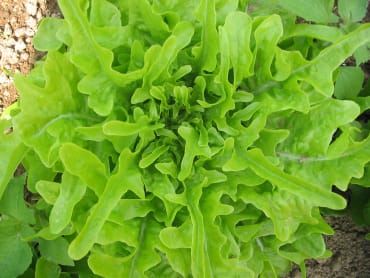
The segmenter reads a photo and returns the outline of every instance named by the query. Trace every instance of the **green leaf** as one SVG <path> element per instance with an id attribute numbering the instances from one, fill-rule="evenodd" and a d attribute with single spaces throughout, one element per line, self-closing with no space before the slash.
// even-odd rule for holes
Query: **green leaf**
<path id="1" fill-rule="evenodd" d="M 200 45 L 193 49 L 193 53 L 196 58 L 196 62 L 195 64 L 198 68 L 195 70 L 200 71 L 206 71 L 211 72 L 215 69 L 217 60 L 216 61 L 216 56 L 218 52 L 218 39 L 216 27 L 216 21 L 215 0 L 202 0 L 199 5 L 197 10 L 196 10 L 195 14 L 202 27 L 201 37 L 200 41 Z"/>
<path id="2" fill-rule="evenodd" d="M 0 120 L 0 151 L 2 158 L 0 162 L 0 200 L 7 187 L 10 180 L 11 180 L 16 169 L 24 157 L 28 150 L 28 149 L 22 142 L 18 132 L 12 132 L 7 135 L 7 131 L 11 132 L 12 124 L 9 119 L 5 119 L 6 112 L 5 111 Z"/>
<path id="3" fill-rule="evenodd" d="M 279 254 L 285 257 L 298 264 L 301 264 L 305 258 L 310 257 L 314 257 L 319 258 L 324 256 L 326 249 L 324 240 L 321 234 L 313 233 L 300 239 L 297 239 L 294 243 L 285 245 L 279 249 Z"/>
<path id="4" fill-rule="evenodd" d="M 242 155 L 247 165 L 257 174 L 270 181 L 274 185 L 306 200 L 312 204 L 319 206 L 322 206 L 335 209 L 343 209 L 346 205 L 345 200 L 338 195 L 316 184 L 307 182 L 307 181 L 300 179 L 295 176 L 287 174 L 277 167 L 267 159 L 259 149 L 253 149 Z"/>
<path id="5" fill-rule="evenodd" d="M 282 152 L 286 151 L 296 155 L 309 156 L 324 156 L 327 152 L 335 132 L 340 127 L 350 123 L 356 119 L 360 112 L 358 105 L 352 101 L 344 101 L 333 99 L 328 99 L 313 107 L 312 107 L 309 113 L 296 113 L 290 116 L 285 122 L 284 126 L 288 128 L 290 133 L 286 141 L 285 140 L 280 148 Z M 303 128 L 302 124 L 309 128 Z"/>
<path id="6" fill-rule="evenodd" d="M 154 198 L 153 205 L 154 217 L 159 221 L 164 221 L 167 223 L 171 223 L 176 212 L 180 209 L 178 205 L 173 203 L 169 200 L 168 200 L 167 196 L 175 193 L 178 186 L 177 182 L 173 182 L 173 180 L 166 175 L 165 176 L 157 172 L 147 171 L 143 176 L 146 192 L 151 192 L 154 196 L 159 198 L 162 202 L 158 205 L 155 201 L 159 201 Z"/>
<path id="7" fill-rule="evenodd" d="M 186 199 L 190 217 L 193 224 L 192 229 L 193 238 L 192 236 L 191 257 L 191 266 L 192 272 L 194 276 L 203 277 L 208 277 L 213 276 L 213 270 L 210 259 L 210 254 L 208 253 L 206 231 L 204 220 L 202 213 L 199 206 L 199 202 L 202 194 L 202 188 L 205 184 L 206 180 L 202 180 L 204 181 L 199 181 L 195 184 L 188 185 L 185 194 Z"/>
<path id="8" fill-rule="evenodd" d="M 369 150 L 370 140 L 368 137 L 367 139 L 351 146 L 342 153 L 332 157 L 314 158 L 308 158 L 308 160 L 303 159 L 303 163 L 298 161 L 295 157 L 290 161 L 291 165 L 286 168 L 293 174 L 304 178 L 312 180 L 313 182 L 322 184 L 324 186 L 328 187 L 334 184 L 342 190 L 346 190 L 352 177 L 359 178 L 363 176 L 364 170 L 364 165 L 369 162 Z M 326 172 L 331 174 L 329 175 L 316 175 L 313 173 L 318 173 L 319 169 Z M 302 169 L 302 164 L 306 165 L 303 171 Z"/>
<path id="9" fill-rule="evenodd" d="M 27 153 L 22 162 L 22 165 L 25 169 L 27 173 L 27 188 L 30 192 L 35 193 L 37 192 L 36 187 L 37 182 L 41 180 L 53 180 L 54 178 L 57 174 L 54 170 L 49 168 L 44 165 L 37 154 L 32 151 L 31 151 Z"/>
<path id="10" fill-rule="evenodd" d="M 169 29 L 168 23 L 164 19 L 161 15 L 169 11 L 170 12 L 174 9 L 178 8 L 181 9 L 181 6 L 176 8 L 176 5 L 180 5 L 176 2 L 172 3 L 165 3 L 161 2 L 152 4 L 144 0 L 139 0 L 136 2 L 131 2 L 127 4 L 123 9 L 121 7 L 121 12 L 126 15 L 129 19 L 129 26 L 132 32 L 132 36 L 141 40 L 144 38 L 144 41 L 149 40 L 149 44 L 161 43 L 165 40 L 168 35 Z M 177 14 L 175 16 L 174 25 L 178 22 L 179 18 Z M 172 7 L 169 10 L 164 7 L 162 6 L 168 6 Z M 190 5 L 194 5 L 192 2 Z M 189 5 L 188 2 L 186 6 Z M 162 9 L 164 8 L 164 12 Z"/>
<path id="11" fill-rule="evenodd" d="M 358 94 L 362 88 L 364 77 L 364 73 L 361 68 L 357 67 L 340 67 L 335 86 L 334 95 L 336 97 L 339 99 L 354 99 Z"/>
<path id="12" fill-rule="evenodd" d="M 101 230 L 105 222 L 114 208 L 118 203 L 124 193 L 131 190 L 139 196 L 143 197 L 141 177 L 139 170 L 136 165 L 137 156 L 126 149 L 120 155 L 117 172 L 110 177 L 101 196 L 99 196 L 99 200 L 93 208 L 84 226 L 76 238 L 72 241 L 68 252 L 71 258 L 78 260 L 85 256 L 93 246 L 97 239 L 99 231 Z"/>
<path id="13" fill-rule="evenodd" d="M 148 151 L 145 153 L 139 162 L 139 167 L 141 168 L 145 168 L 152 164 L 163 154 L 168 151 L 169 147 L 167 146 L 160 146 L 156 148 L 149 153 Z"/>
<path id="14" fill-rule="evenodd" d="M 96 155 L 89 151 L 77 145 L 70 143 L 66 143 L 62 146 L 61 146 L 59 151 L 60 157 L 67 171 L 73 175 L 77 176 L 90 188 L 94 191 L 98 197 L 104 191 L 105 185 L 107 181 L 107 176 L 105 166 Z M 79 160 L 83 157 L 83 163 Z"/>
<path id="15" fill-rule="evenodd" d="M 355 59 L 356 63 L 356 65 L 360 65 L 367 62 L 369 59 L 370 61 L 370 55 L 369 44 L 365 45 L 364 45 L 356 50 L 353 55 Z"/>
<path id="16" fill-rule="evenodd" d="M 60 188 L 60 183 L 53 182 L 41 180 L 37 182 L 36 187 L 37 192 L 39 193 L 46 202 L 50 204 L 54 204 L 56 201 L 58 197 Z"/>
<path id="17" fill-rule="evenodd" d="M 175 27 L 171 36 L 167 38 L 162 47 L 155 45 L 150 48 L 145 54 L 144 61 L 144 68 L 147 68 L 143 78 L 143 85 L 135 91 L 131 99 L 131 103 L 135 104 L 143 102 L 149 98 L 149 92 L 152 85 L 158 79 L 160 79 L 167 75 L 168 76 L 170 66 L 174 61 L 180 50 L 187 46 L 191 40 L 194 32 L 193 26 L 188 22 L 180 22 Z"/>
<path id="18" fill-rule="evenodd" d="M 149 212 L 154 210 L 153 204 L 152 204 L 151 200 L 145 199 L 121 199 L 117 205 L 113 210 L 109 218 L 110 221 L 115 222 L 119 224 L 123 221 L 131 219 L 138 217 L 145 217 Z"/>
<path id="19" fill-rule="evenodd" d="M 65 228 L 69 225 L 72 217 L 73 210 L 76 204 L 84 197 L 86 189 L 86 185 L 81 182 L 78 178 L 71 175 L 67 172 L 65 172 L 62 177 L 62 181 L 59 187 L 59 194 L 53 205 L 54 205 L 50 213 L 49 219 L 50 229 L 51 232 L 57 234 L 61 232 Z"/>
<path id="20" fill-rule="evenodd" d="M 264 153 L 268 156 L 274 156 L 276 152 L 276 148 L 278 144 L 284 141 L 289 135 L 289 131 L 287 130 L 277 130 L 263 129 L 260 134 L 260 138 L 253 144 L 257 147 L 264 150 Z"/>
<path id="21" fill-rule="evenodd" d="M 26 201 L 24 199 L 24 191 L 25 175 L 23 175 L 18 177 L 11 180 L 0 201 L 0 211 L 1 215 L 11 216 L 20 221 L 24 223 L 31 224 L 35 224 L 35 219 L 33 211 L 27 207 Z"/>
<path id="22" fill-rule="evenodd" d="M 161 230 L 160 235 L 159 235 L 162 242 L 165 246 L 172 249 L 185 248 L 191 248 L 192 242 L 192 232 L 193 226 L 191 221 L 187 219 L 181 226 L 177 227 L 171 227 Z"/>
<path id="23" fill-rule="evenodd" d="M 37 261 L 36 263 L 35 278 L 54 278 L 60 277 L 61 271 L 60 267 L 56 264 L 47 260 L 46 258 L 42 257 L 40 257 Z"/>
<path id="24" fill-rule="evenodd" d="M 334 87 L 332 77 L 334 70 L 340 66 L 346 58 L 347 58 L 357 49 L 370 41 L 370 24 L 365 24 L 343 37 L 324 50 L 320 52 L 318 56 L 313 59 L 309 64 L 296 70 L 297 77 L 306 81 L 312 85 L 319 92 L 326 96 L 331 96 L 334 91 Z"/>
<path id="25" fill-rule="evenodd" d="M 254 59 L 254 68 L 257 80 L 259 84 L 263 84 L 268 80 L 272 80 L 271 64 L 272 66 L 274 56 L 270 54 L 275 52 L 277 48 L 277 45 L 283 34 L 283 27 L 281 19 L 278 15 L 271 15 L 261 22 L 257 27 L 254 33 L 255 40 Z"/>
<path id="26" fill-rule="evenodd" d="M 141 132 L 151 130 L 155 130 L 160 128 L 163 127 L 163 124 L 157 124 L 151 125 L 150 123 L 150 119 L 146 117 L 141 117 L 136 123 L 132 123 L 120 121 L 110 121 L 104 124 L 103 128 L 103 132 L 108 135 L 119 136 L 128 136 L 135 135 Z"/>
<path id="27" fill-rule="evenodd" d="M 86 115 L 82 116 L 78 108 L 81 100 L 76 94 L 75 90 L 76 82 L 76 73 L 75 69 L 66 56 L 57 52 L 50 52 L 47 57 L 45 63 L 41 65 L 44 73 L 40 73 L 37 78 L 42 80 L 43 84 L 39 84 L 30 77 L 24 77 L 18 74 L 14 78 L 15 85 L 20 92 L 23 100 L 20 104 L 21 113 L 17 114 L 14 118 L 14 129 L 19 130 L 20 135 L 24 144 L 33 149 L 38 155 L 45 166 L 49 167 L 55 164 L 58 159 L 58 149 L 61 143 L 72 139 L 74 135 L 73 128 L 90 117 Z M 58 105 L 54 104 L 58 101 Z"/>
<path id="28" fill-rule="evenodd" d="M 95 273 L 105 277 L 144 277 L 147 270 L 161 262 L 161 258 L 155 250 L 158 245 L 158 234 L 161 226 L 157 222 L 144 218 L 135 234 L 137 241 L 135 248 L 135 251 L 128 256 L 119 258 L 96 252 L 93 252 L 89 257 L 89 265 Z M 158 276 L 161 273 L 157 273 Z"/>
<path id="29" fill-rule="evenodd" d="M 123 262 L 124 262 L 123 258 L 115 257 L 107 254 L 101 253 L 94 253 L 89 256 L 89 260 L 88 261 L 89 267 L 92 271 L 100 276 L 107 277 L 123 277 L 124 273 L 124 269 L 122 267 Z"/>
<path id="30" fill-rule="evenodd" d="M 62 237 L 59 237 L 54 240 L 46 240 L 40 239 L 38 240 L 39 244 L 39 249 L 42 256 L 47 260 L 56 264 L 69 266 L 73 266 L 74 264 L 73 260 L 69 257 L 67 253 L 68 247 L 69 244 L 67 240 Z"/>
<path id="31" fill-rule="evenodd" d="M 244 188 L 239 193 L 240 198 L 247 203 L 251 203 L 264 212 L 271 219 L 274 224 L 274 228 L 277 238 L 282 241 L 288 241 L 296 231 L 301 223 L 305 223 L 316 224 L 316 219 L 311 215 L 312 206 L 310 202 L 301 197 L 294 195 L 283 190 L 275 190 L 271 192 L 266 191 L 262 194 L 258 194 L 254 189 Z"/>
<path id="32" fill-rule="evenodd" d="M 360 21 L 365 17 L 368 4 L 368 0 L 355 0 L 349 1 L 343 0 L 339 0 L 338 3 L 338 12 L 341 17 L 344 21 L 346 23 L 352 22 L 356 22 Z"/>
<path id="33" fill-rule="evenodd" d="M 89 19 L 91 23 L 97 26 L 121 26 L 121 16 L 119 11 L 117 7 L 113 4 L 105 0 L 93 0 L 91 4 L 90 17 Z"/>
<path id="34" fill-rule="evenodd" d="M 27 243 L 22 240 L 22 237 L 29 235 L 33 231 L 28 227 L 23 225 L 16 221 L 10 220 L 6 220 L 2 219 L 0 222 L 0 267 L 2 271 L 2 277 L 9 278 L 16 277 L 24 273 L 31 263 L 32 259 L 32 254 L 31 247 Z"/>
<path id="35" fill-rule="evenodd" d="M 33 44 L 36 49 L 40 51 L 49 51 L 58 50 L 62 46 L 63 42 L 58 39 L 56 35 L 59 30 L 63 27 L 63 20 L 56 18 L 43 18 L 40 22 L 38 29 L 33 39 Z"/>
<path id="36" fill-rule="evenodd" d="M 93 33 L 93 29 L 88 20 L 87 14 L 79 7 L 75 7 L 72 0 L 61 0 L 59 4 L 67 23 L 72 39 L 72 46 L 70 50 L 71 56 L 71 60 L 77 67 L 83 71 L 86 75 L 80 82 L 79 87 L 82 92 L 89 95 L 89 106 L 97 113 L 104 116 L 108 115 L 111 111 L 113 107 L 113 103 L 118 87 L 124 87 L 142 77 L 142 71 L 140 70 L 124 74 L 117 71 L 112 68 L 113 58 L 113 52 L 106 48 L 99 45 Z M 109 5 L 110 14 L 116 14 L 116 9 L 111 5 Z M 103 88 L 103 94 L 100 94 L 99 88 Z M 117 23 L 115 19 L 112 23 Z"/>
<path id="37" fill-rule="evenodd" d="M 185 141 L 185 152 L 183 158 L 181 162 L 181 169 L 178 176 L 179 180 L 185 180 L 191 173 L 193 161 L 197 155 L 201 155 L 207 157 L 211 155 L 211 151 L 207 145 L 203 145 L 199 143 L 200 138 L 195 129 L 191 126 L 186 126 L 184 125 L 179 127 L 178 131 L 180 135 Z"/>
<path id="38" fill-rule="evenodd" d="M 332 13 L 334 1 L 332 0 L 326 1 L 328 0 L 313 0 L 309 2 L 302 0 L 278 0 L 278 2 L 282 7 L 295 14 L 309 21 L 314 21 L 318 23 L 330 23 L 337 22 L 337 17 Z"/>
<path id="39" fill-rule="evenodd" d="M 369 212 L 370 204 L 369 199 L 370 201 L 370 191 L 368 188 L 364 188 L 354 184 L 353 184 L 349 186 L 349 187 L 351 191 L 351 201 L 348 206 L 348 210 L 350 215 L 354 222 L 358 225 L 369 225 L 370 223 L 370 216 Z"/>
<path id="40" fill-rule="evenodd" d="M 97 239 L 97 243 L 104 245 L 114 244 L 116 242 L 121 242 L 133 247 L 139 244 L 138 240 L 138 236 L 140 231 L 141 220 L 140 218 L 125 220 L 112 219 L 110 218 L 103 226 L 101 230 Z"/>
<path id="41" fill-rule="evenodd" d="M 98 45 L 93 36 L 89 22 L 84 10 L 78 5 L 75 5 L 73 1 L 67 0 L 63 0 L 58 3 L 65 18 L 73 40 L 71 52 L 71 58 L 74 63 L 86 73 L 94 71 L 102 70 L 107 78 L 110 79 L 109 77 L 115 78 L 119 76 L 119 73 L 115 71 L 110 67 L 113 60 L 113 53 L 110 51 Z M 98 4 L 99 1 L 94 1 Z"/>
<path id="42" fill-rule="evenodd" d="M 368 154 L 369 137 L 361 141 L 357 141 L 345 126 L 353 121 L 359 115 L 359 107 L 353 101 L 344 101 L 331 99 L 325 101 L 313 108 L 309 114 L 295 114 L 286 125 L 291 127 L 291 135 L 283 144 L 281 150 L 278 155 L 285 164 L 285 170 L 291 174 L 313 182 L 329 189 L 333 184 L 345 191 L 352 177 L 358 178 L 362 177 L 364 170 L 364 165 L 369 161 Z M 332 142 L 335 131 L 338 129 L 343 130 L 341 135 Z M 304 131 L 298 122 L 313 126 L 308 130 Z M 317 140 L 317 136 L 320 136 L 320 140 Z M 322 123 L 317 126 L 317 122 Z"/>
<path id="43" fill-rule="evenodd" d="M 285 30 L 284 35 L 284 39 L 295 37 L 303 36 L 305 37 L 314 38 L 325 41 L 333 42 L 337 40 L 345 34 L 340 28 L 325 25 L 313 24 L 309 24 L 303 23 L 301 24 L 296 24 L 289 26 L 287 30 Z"/>
<path id="44" fill-rule="evenodd" d="M 250 43 L 252 27 L 252 20 L 247 14 L 238 12 L 228 14 L 225 21 L 224 29 L 227 34 L 228 39 L 230 43 L 230 57 L 234 75 L 234 85 L 238 86 L 243 79 L 248 77 L 252 75 L 252 69 L 253 57 L 252 52 L 250 48 Z M 242 32 L 237 29 L 241 26 L 243 26 Z"/>
<path id="45" fill-rule="evenodd" d="M 143 276 L 146 271 L 156 265 L 160 262 L 161 258 L 155 249 L 156 249 L 159 244 L 158 238 L 158 234 L 161 227 L 160 224 L 155 221 L 147 221 L 145 217 L 142 222 L 140 227 L 140 231 L 138 239 L 138 245 L 130 261 L 126 262 L 124 266 L 126 275 L 124 276 L 130 277 Z"/>

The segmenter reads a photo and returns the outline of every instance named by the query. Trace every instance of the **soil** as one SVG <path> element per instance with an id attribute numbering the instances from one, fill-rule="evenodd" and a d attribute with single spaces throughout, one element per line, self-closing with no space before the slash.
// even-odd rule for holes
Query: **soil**
<path id="1" fill-rule="evenodd" d="M 18 95 L 13 83 L 12 78 L 8 76 L 6 72 L 16 72 L 27 73 L 31 69 L 33 64 L 42 54 L 35 51 L 32 46 L 32 38 L 37 28 L 38 21 L 47 16 L 59 16 L 60 14 L 55 0 L 1 0 L 0 5 L 0 115 L 3 109 L 12 103 L 17 99 Z M 333 252 L 333 256 L 325 260 L 311 260 L 307 262 L 307 277 L 312 278 L 366 278 L 370 277 L 370 242 L 365 240 L 366 233 L 370 232 L 370 228 L 365 229 L 354 225 L 350 219 L 346 217 L 329 217 L 327 219 L 335 231 L 335 236 L 326 237 L 328 249 Z M 300 273 L 297 267 L 286 278 L 293 278 L 300 277 Z M 367 78 L 369 71 L 369 62 L 362 67 L 366 68 Z M 370 17 L 368 12 L 367 18 Z"/>

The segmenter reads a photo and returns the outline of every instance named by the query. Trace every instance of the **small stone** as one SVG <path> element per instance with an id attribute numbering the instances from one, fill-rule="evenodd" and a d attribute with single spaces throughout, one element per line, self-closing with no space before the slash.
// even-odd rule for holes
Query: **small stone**
<path id="1" fill-rule="evenodd" d="M 15 45 L 14 47 L 15 51 L 20 52 L 24 50 L 25 48 L 26 50 L 26 45 L 23 40 L 18 40 Z"/>
<path id="2" fill-rule="evenodd" d="M 12 28 L 10 24 L 6 23 L 4 27 L 4 32 L 3 32 L 5 36 L 10 36 L 12 33 Z"/>
<path id="3" fill-rule="evenodd" d="M 20 54 L 20 59 L 26 61 L 29 59 L 29 54 L 25 52 L 24 52 Z"/>
<path id="4" fill-rule="evenodd" d="M 315 260 L 319 265 L 323 264 L 327 262 L 327 259 L 315 259 Z"/>
<path id="5" fill-rule="evenodd" d="M 28 28 L 32 29 L 33 31 L 36 30 L 37 26 L 37 23 L 36 19 L 30 16 L 30 17 L 27 18 L 25 22 L 26 22 Z"/>
<path id="6" fill-rule="evenodd" d="M 22 27 L 21 28 L 17 28 L 14 32 L 14 34 L 17 38 L 24 37 L 26 34 L 26 28 Z"/>
<path id="7" fill-rule="evenodd" d="M 38 10 L 36 14 L 36 17 L 37 21 L 41 20 L 43 17 L 41 10 Z"/>
<path id="8" fill-rule="evenodd" d="M 15 53 L 12 49 L 7 56 L 7 60 L 9 64 L 14 65 L 18 63 L 18 57 L 17 53 Z"/>
<path id="9" fill-rule="evenodd" d="M 0 75 L 0 84 L 6 84 L 10 82 L 9 78 L 7 76 L 4 72 L 1 72 Z"/>
<path id="10" fill-rule="evenodd" d="M 35 33 L 35 29 L 29 28 L 27 28 L 26 32 L 26 36 L 29 37 L 33 37 Z"/>
<path id="11" fill-rule="evenodd" d="M 37 9 L 37 4 L 35 0 L 30 0 L 32 1 L 27 1 L 25 5 L 26 9 L 26 10 L 28 14 L 33 16 L 36 15 Z"/>
<path id="12" fill-rule="evenodd" d="M 16 25 L 18 20 L 17 19 L 16 17 L 11 17 L 9 21 L 12 26 Z"/>
<path id="13" fill-rule="evenodd" d="M 335 255 L 333 259 L 332 258 L 331 267 L 333 272 L 338 271 L 341 269 L 341 265 L 342 265 L 340 258 L 340 256 L 335 257 Z"/>
<path id="14" fill-rule="evenodd" d="M 18 64 L 18 58 L 16 57 L 10 57 L 8 60 L 9 64 L 14 65 Z"/>
<path id="15" fill-rule="evenodd" d="M 10 38 L 6 39 L 4 43 L 6 47 L 7 46 L 10 47 L 15 45 L 16 43 L 15 39 L 13 38 Z"/>

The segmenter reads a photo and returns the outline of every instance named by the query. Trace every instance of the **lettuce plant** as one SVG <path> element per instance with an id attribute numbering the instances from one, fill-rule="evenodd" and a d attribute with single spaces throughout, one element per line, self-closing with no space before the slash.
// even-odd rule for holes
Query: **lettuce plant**
<path id="1" fill-rule="evenodd" d="M 370 25 L 365 23 L 346 35 L 336 26 L 299 24 L 283 21 L 279 15 L 250 16 L 246 11 L 245 1 L 229 0 L 150 1 L 100 0 L 58 0 L 64 19 L 49 18 L 42 21 L 34 41 L 35 48 L 48 53 L 27 76 L 16 75 L 14 79 L 21 98 L 2 115 L 0 139 L 0 213 L 0 267 L 4 278 L 18 275 L 42 277 L 230 277 L 278 277 L 287 273 L 293 263 L 298 264 L 305 274 L 304 259 L 329 257 L 322 235 L 334 232 L 321 216 L 320 208 L 344 209 L 347 201 L 331 190 L 333 185 L 345 191 L 352 178 L 361 179 L 370 157 L 370 138 L 356 119 L 369 108 L 368 96 L 355 96 L 351 99 L 335 97 L 338 70 L 345 59 L 370 41 Z M 20 163 L 25 169 L 25 175 L 12 177 Z M 310 44 L 301 44 L 307 38 L 312 39 Z"/>

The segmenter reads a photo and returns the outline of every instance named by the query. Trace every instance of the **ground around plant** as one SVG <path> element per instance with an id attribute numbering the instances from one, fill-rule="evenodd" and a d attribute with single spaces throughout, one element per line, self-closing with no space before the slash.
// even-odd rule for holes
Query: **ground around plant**
<path id="1" fill-rule="evenodd" d="M 56 16 L 60 15 L 55 0 L 22 0 L 18 1 L 10 0 L 2 0 L 0 3 L 0 115 L 3 109 L 12 103 L 17 99 L 18 95 L 9 73 L 16 72 L 27 73 L 32 67 L 33 63 L 42 56 L 42 53 L 37 53 L 32 46 L 32 38 L 37 28 L 38 21 L 46 16 Z M 307 262 L 307 276 L 314 278 L 365 278 L 370 277 L 370 242 L 365 240 L 365 236 L 370 230 L 369 228 L 357 227 L 348 217 L 329 217 L 327 219 L 335 231 L 335 235 L 326 237 L 326 241 L 329 249 L 334 253 L 330 259 L 314 260 Z M 294 268 L 293 271 L 286 277 L 290 278 L 301 277 L 298 268 Z M 368 76 L 369 73 L 369 63 L 364 67 Z"/>

